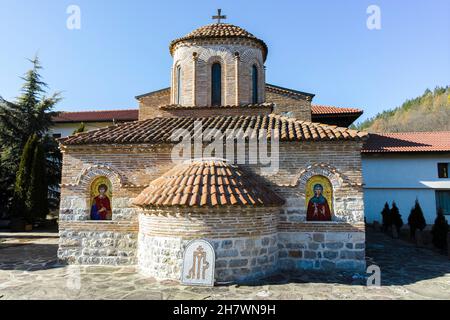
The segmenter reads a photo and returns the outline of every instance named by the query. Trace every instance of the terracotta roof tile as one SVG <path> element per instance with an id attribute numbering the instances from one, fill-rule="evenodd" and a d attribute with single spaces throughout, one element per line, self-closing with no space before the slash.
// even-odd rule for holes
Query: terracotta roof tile
<path id="1" fill-rule="evenodd" d="M 56 123 L 61 123 L 84 122 L 101 122 L 124 121 L 134 121 L 138 119 L 139 109 L 131 109 L 129 110 L 115 110 L 93 111 L 67 112 L 60 112 L 57 116 L 53 117 L 52 121 Z"/>
<path id="2" fill-rule="evenodd" d="M 173 55 L 173 50 L 176 44 L 180 42 L 188 40 L 205 39 L 237 38 L 245 39 L 249 39 L 253 40 L 258 43 L 263 47 L 264 55 L 264 60 L 266 59 L 268 50 L 267 46 L 264 41 L 259 39 L 241 27 L 226 23 L 215 23 L 213 24 L 205 25 L 191 32 L 185 36 L 177 39 L 173 40 L 170 45 L 170 51 Z"/>
<path id="3" fill-rule="evenodd" d="M 345 108 L 332 106 L 318 105 L 313 105 L 312 104 L 311 109 L 313 115 L 330 115 L 351 114 L 362 114 L 363 110 L 358 109 L 354 108 Z"/>
<path id="4" fill-rule="evenodd" d="M 205 109 L 225 109 L 246 108 L 256 109 L 259 108 L 272 108 L 274 107 L 274 103 L 260 103 L 256 104 L 234 105 L 209 106 L 187 106 L 175 104 L 167 105 L 160 106 L 159 108 L 163 110 L 184 110 Z"/>
<path id="5" fill-rule="evenodd" d="M 311 122 L 302 121 L 292 118 L 283 117 L 279 115 L 272 114 L 268 115 L 242 116 L 220 116 L 200 118 L 189 117 L 177 118 L 155 118 L 139 121 L 124 123 L 63 138 L 59 140 L 63 145 L 104 144 L 165 143 L 172 143 L 171 138 L 172 133 L 179 128 L 189 130 L 192 136 L 198 131 L 194 129 L 195 122 L 201 121 L 203 129 L 216 129 L 224 133 L 228 130 L 235 130 L 240 137 L 247 138 L 254 136 L 258 133 L 266 132 L 269 139 L 271 134 L 271 129 L 278 133 L 281 141 L 334 140 L 363 140 L 367 137 L 367 133 L 346 128 Z"/>
<path id="6" fill-rule="evenodd" d="M 364 153 L 376 153 L 399 152 L 450 152 L 450 131 L 443 131 L 441 132 L 415 132 L 397 133 L 375 134 L 371 134 L 365 144 L 362 151 Z"/>
<path id="7" fill-rule="evenodd" d="M 267 187 L 253 175 L 248 173 L 237 166 L 230 164 L 223 160 L 215 159 L 208 160 L 199 160 L 185 163 L 178 165 L 154 181 L 135 199 L 133 203 L 138 206 L 145 208 L 152 207 L 184 206 L 195 207 L 209 207 L 234 205 L 239 206 L 280 206 L 284 204 L 284 200 Z M 213 182 L 220 179 L 223 183 L 218 189 Z"/>

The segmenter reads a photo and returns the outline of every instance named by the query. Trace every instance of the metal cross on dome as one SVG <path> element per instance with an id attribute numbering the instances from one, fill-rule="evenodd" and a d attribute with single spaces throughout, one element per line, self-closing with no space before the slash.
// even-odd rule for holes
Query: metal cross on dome
<path id="1" fill-rule="evenodd" d="M 218 9 L 218 13 L 217 15 L 212 17 L 212 19 L 214 19 L 218 20 L 217 23 L 220 24 L 222 19 L 225 19 L 223 20 L 227 19 L 227 16 L 225 15 L 220 14 L 222 13 L 222 9 Z"/>

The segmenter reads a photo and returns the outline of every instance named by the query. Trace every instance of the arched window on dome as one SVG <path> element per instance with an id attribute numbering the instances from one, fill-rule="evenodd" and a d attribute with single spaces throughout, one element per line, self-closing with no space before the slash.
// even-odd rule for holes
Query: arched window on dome
<path id="1" fill-rule="evenodd" d="M 178 66 L 176 70 L 177 88 L 177 92 L 175 104 L 181 104 L 182 88 L 182 71 L 181 66 Z"/>
<path id="2" fill-rule="evenodd" d="M 258 102 L 258 69 L 256 65 L 253 65 L 252 70 L 252 102 L 253 104 L 257 104 Z"/>
<path id="3" fill-rule="evenodd" d="M 222 102 L 222 74 L 221 67 L 220 63 L 215 63 L 212 65 L 211 74 L 211 105 L 216 106 L 220 106 Z"/>

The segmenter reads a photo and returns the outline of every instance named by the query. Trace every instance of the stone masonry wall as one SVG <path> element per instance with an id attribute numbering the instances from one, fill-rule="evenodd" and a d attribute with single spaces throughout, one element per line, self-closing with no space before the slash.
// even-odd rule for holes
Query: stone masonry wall
<path id="1" fill-rule="evenodd" d="M 291 117 L 306 121 L 311 121 L 311 101 L 306 99 L 295 98 L 289 97 L 285 95 L 267 90 L 266 93 L 266 102 L 275 103 L 274 113 L 279 114 L 286 115 L 290 115 Z"/>
<path id="2" fill-rule="evenodd" d="M 250 41 L 242 39 L 236 39 L 230 40 L 224 39 L 218 42 L 216 41 L 198 41 L 192 42 L 188 41 L 178 44 L 173 52 L 172 85 L 173 89 L 171 103 L 177 103 L 175 97 L 178 90 L 178 82 L 176 69 L 180 66 L 182 71 L 181 84 L 181 100 L 178 104 L 189 106 L 211 106 L 211 68 L 214 63 L 220 63 L 222 76 L 222 105 L 239 105 L 252 103 L 252 68 L 254 64 L 258 70 L 258 86 L 260 89 L 258 93 L 258 103 L 264 102 L 265 98 L 264 86 L 265 82 L 265 74 L 262 49 L 259 46 Z"/>
<path id="3" fill-rule="evenodd" d="M 138 216 L 136 208 L 132 206 L 131 201 L 137 194 L 136 188 L 132 186 L 124 187 L 125 181 L 121 175 L 110 167 L 103 164 L 78 159 L 65 155 L 63 161 L 63 176 L 61 188 L 61 196 L 59 222 L 59 231 L 60 235 L 58 255 L 59 259 L 71 264 L 130 265 L 136 264 L 138 223 Z M 92 183 L 97 177 L 106 177 L 111 181 L 113 197 L 111 201 L 113 217 L 111 221 L 90 221 L 91 198 L 90 191 Z M 76 170 L 72 161 L 81 165 Z M 96 158 L 94 152 L 91 157 Z"/>
<path id="4" fill-rule="evenodd" d="M 139 120 L 143 120 L 156 117 L 155 112 L 158 112 L 158 107 L 161 106 L 170 104 L 170 99 L 171 89 L 169 88 L 154 92 L 148 95 L 138 98 L 139 104 Z"/>
<path id="5" fill-rule="evenodd" d="M 281 224 L 304 223 L 306 218 L 305 193 L 305 184 L 307 179 L 314 175 L 322 175 L 327 177 L 333 185 L 333 205 L 335 213 L 334 222 L 357 223 L 363 221 L 363 196 L 361 166 L 360 142 L 343 142 L 339 141 L 329 142 L 321 142 L 317 141 L 300 143 L 294 142 L 280 142 L 279 163 L 278 173 L 266 176 L 259 165 L 242 165 L 256 174 L 263 176 L 266 184 L 287 201 L 280 219 Z M 89 215 L 89 196 L 88 191 L 91 179 L 112 172 L 113 192 L 113 220 L 115 212 L 125 219 L 128 215 L 136 219 L 131 200 L 139 194 L 150 182 L 169 170 L 173 167 L 171 156 L 172 146 L 130 145 L 109 145 L 93 146 L 71 146 L 64 152 L 62 186 L 61 218 L 70 220 L 75 217 L 79 220 L 86 220 Z M 80 175 L 85 173 L 91 177 L 86 180 L 80 180 Z M 97 170 L 98 166 L 105 166 L 105 169 Z"/>
<path id="6" fill-rule="evenodd" d="M 365 259 L 365 240 L 364 225 L 358 232 L 347 231 L 341 231 L 337 232 L 323 231 L 319 228 L 310 232 L 278 232 L 279 260 L 279 266 L 281 270 L 304 269 L 312 269 L 331 270 L 336 269 L 358 271 L 363 272 L 366 266 Z"/>
<path id="7" fill-rule="evenodd" d="M 173 208 L 145 211 L 140 217 L 139 246 L 138 253 L 140 270 L 144 273 L 159 279 L 167 279 L 180 280 L 183 255 L 184 250 L 189 242 L 194 239 L 204 239 L 210 242 L 216 252 L 216 263 L 215 267 L 216 281 L 220 282 L 233 281 L 243 281 L 271 273 L 276 269 L 278 260 L 278 253 L 277 232 L 276 228 L 279 210 L 275 208 L 246 209 L 239 207 L 229 208 L 201 209 L 180 210 Z"/>
<path id="8" fill-rule="evenodd" d="M 191 109 L 184 112 L 184 113 L 178 110 L 172 112 L 159 109 L 160 106 L 170 105 L 170 97 L 171 93 L 170 89 L 165 89 L 140 98 L 139 99 L 139 120 L 143 120 L 156 117 L 188 116 L 192 116 L 193 113 Z M 276 104 L 273 110 L 275 114 L 290 113 L 295 118 L 306 121 L 311 121 L 311 102 L 306 99 L 292 98 L 282 94 L 266 89 L 265 92 L 265 100 L 263 102 Z M 237 108 L 236 111 L 230 111 L 230 109 L 226 109 L 227 115 L 236 115 L 259 114 L 260 110 L 258 109 L 249 109 L 245 111 L 241 109 Z M 208 109 L 203 109 L 199 111 L 195 110 L 195 116 L 204 116 L 219 115 L 216 108 L 212 111 L 208 111 Z M 266 110 L 261 111 L 265 112 Z"/>
<path id="9" fill-rule="evenodd" d="M 279 170 L 276 175 L 264 175 L 258 165 L 243 165 L 263 177 L 265 183 L 287 201 L 279 213 L 277 229 L 279 236 L 280 263 L 285 268 L 317 267 L 324 268 L 350 266 L 359 267 L 363 265 L 364 240 L 363 199 L 361 167 L 360 142 L 316 142 L 299 143 L 281 142 L 280 147 Z M 59 257 L 67 260 L 71 256 L 77 257 L 70 262 L 99 262 L 94 257 L 110 257 L 111 252 L 95 250 L 96 245 L 101 246 L 97 239 L 104 239 L 108 246 L 115 248 L 114 259 L 103 259 L 104 262 L 113 260 L 117 263 L 125 262 L 118 241 L 111 245 L 111 239 L 127 239 L 129 248 L 136 247 L 139 213 L 131 204 L 131 200 L 135 197 L 152 181 L 173 167 L 170 155 L 171 146 L 132 145 L 104 145 L 100 146 L 72 146 L 64 148 L 61 209 L 60 213 L 61 227 L 61 243 Z M 305 190 L 306 181 L 313 175 L 322 175 L 327 177 L 333 185 L 333 204 L 334 212 L 333 221 L 317 224 L 306 221 Z M 99 223 L 89 221 L 89 196 L 90 182 L 98 176 L 106 176 L 111 180 L 113 187 L 113 221 L 107 224 L 110 229 L 96 231 L 93 225 Z M 159 234 L 155 232 L 150 238 L 171 238 L 171 234 Z M 247 237 L 240 235 L 224 235 L 221 242 L 230 237 L 234 240 Z M 123 231 L 123 225 L 129 223 L 132 230 Z M 260 237 L 275 235 L 268 232 Z M 128 264 L 137 261 L 130 258 Z M 87 240 L 77 241 L 84 236 Z M 332 238 L 341 237 L 339 242 Z"/>
<path id="10" fill-rule="evenodd" d="M 82 222 L 64 222 L 60 224 L 60 237 L 58 254 L 58 258 L 70 264 L 95 265 L 133 265 L 137 263 L 137 247 L 138 225 L 133 223 L 125 224 L 119 224 L 112 222 L 88 221 Z"/>
<path id="11" fill-rule="evenodd" d="M 194 113 L 196 117 L 203 117 L 226 116 L 241 116 L 264 115 L 268 115 L 272 112 L 273 106 L 261 107 L 237 107 L 233 106 L 231 107 L 206 107 L 191 109 L 193 108 L 185 108 L 187 109 L 179 108 L 170 109 L 152 108 L 146 108 L 146 114 L 149 118 L 162 117 L 192 117 Z"/>
<path id="12" fill-rule="evenodd" d="M 215 278 L 217 282 L 241 282 L 250 280 L 273 273 L 277 269 L 278 259 L 277 234 L 260 237 L 246 237 L 226 239 L 218 239 L 202 238 L 210 243 L 214 248 L 216 256 L 215 273 Z M 179 237 L 153 237 L 142 234 L 139 234 L 139 266 L 142 273 L 160 280 L 167 279 L 180 280 L 182 264 L 183 253 L 190 240 L 185 240 Z"/>

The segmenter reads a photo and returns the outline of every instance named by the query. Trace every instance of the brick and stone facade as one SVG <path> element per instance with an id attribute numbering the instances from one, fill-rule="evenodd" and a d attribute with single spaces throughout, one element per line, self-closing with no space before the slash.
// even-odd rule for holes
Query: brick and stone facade
<path id="1" fill-rule="evenodd" d="M 312 116 L 311 103 L 313 95 L 305 93 L 292 92 L 292 90 L 282 89 L 276 86 L 266 84 L 264 87 L 265 104 L 271 105 L 268 111 L 306 121 L 311 121 Z M 185 116 L 192 115 L 192 105 L 187 104 L 184 112 L 179 109 L 170 108 L 166 108 L 171 106 L 171 88 L 166 88 L 137 97 L 139 104 L 139 120 L 144 120 L 157 117 L 180 116 Z M 254 114 L 256 110 L 248 110 L 248 104 L 235 105 L 231 99 L 230 104 L 225 110 L 226 114 L 239 115 Z M 197 115 L 202 116 L 206 116 L 217 115 L 217 109 L 212 110 L 205 105 L 195 109 Z"/>
<path id="2" fill-rule="evenodd" d="M 226 281 L 232 279 L 235 271 L 224 271 L 231 266 L 242 264 L 245 259 L 249 260 L 249 269 L 254 258 L 261 261 L 277 261 L 277 267 L 284 269 L 341 269 L 362 270 L 365 265 L 364 255 L 365 231 L 363 219 L 363 201 L 361 168 L 360 143 L 324 142 L 299 143 L 280 143 L 280 169 L 277 175 L 264 177 L 266 184 L 287 201 L 264 221 L 273 221 L 270 225 L 258 222 L 257 214 L 269 215 L 269 208 L 259 209 L 252 213 L 241 210 L 234 212 L 234 218 L 255 228 L 246 235 L 218 230 L 202 229 L 205 222 L 186 212 L 181 215 L 173 213 L 148 213 L 132 205 L 132 201 L 154 180 L 173 167 L 170 156 L 172 146 L 132 145 L 68 146 L 64 150 L 62 196 L 60 220 L 60 242 L 59 257 L 69 263 L 82 264 L 136 264 L 141 261 L 145 272 L 161 278 L 175 279 L 184 246 L 193 238 L 209 239 L 215 248 L 220 249 L 223 242 L 232 241 L 230 246 L 240 248 L 237 255 L 226 259 L 217 252 L 217 278 Z M 329 177 L 334 189 L 334 216 L 332 222 L 306 222 L 305 181 L 310 177 L 317 174 Z M 89 221 L 89 184 L 98 175 L 109 177 L 113 186 L 113 220 L 105 222 Z M 155 245 L 161 250 L 176 250 L 171 273 L 165 273 L 167 266 L 149 262 L 155 253 L 137 249 Z M 222 209 L 208 209 L 210 216 L 208 222 L 213 223 L 215 218 L 223 216 Z M 267 255 L 260 256 L 255 253 L 268 241 L 272 244 L 267 249 Z M 246 169 L 256 174 L 261 174 L 261 167 L 247 164 Z M 254 255 L 248 256 L 248 248 L 243 244 L 255 242 Z M 259 228 L 266 228 L 263 233 L 255 234 Z M 256 268 L 259 275 L 264 273 L 260 268 Z M 245 270 L 250 275 L 255 276 L 252 271 Z M 235 255 L 235 251 L 223 253 Z M 243 280 L 240 275 L 234 280 Z M 206 220 L 208 213 L 201 218 Z"/>
<path id="3" fill-rule="evenodd" d="M 138 265 L 140 271 L 158 279 L 180 280 L 183 253 L 188 242 L 194 239 L 205 239 L 213 246 L 216 256 L 215 274 L 217 282 L 244 281 L 282 270 L 310 269 L 333 270 L 341 269 L 362 271 L 365 267 L 365 241 L 364 210 L 360 151 L 367 134 L 353 130 L 311 122 L 311 101 L 314 95 L 265 84 L 265 62 L 268 47 L 252 35 L 235 26 L 215 24 L 172 42 L 170 49 L 174 58 L 171 87 L 138 97 L 140 104 L 139 121 L 97 130 L 62 139 L 63 166 L 61 190 L 59 258 L 72 264 L 119 265 Z M 245 142 L 262 132 L 279 135 L 277 170 L 275 175 L 259 162 L 234 163 L 233 159 L 198 160 L 184 168 L 171 160 L 174 144 L 169 138 L 179 127 L 193 134 L 200 118 L 202 129 L 215 129 L 223 133 L 229 129 L 240 131 Z M 328 183 L 331 221 L 307 221 L 307 210 L 311 180 L 318 177 Z M 91 221 L 92 187 L 97 178 L 106 179 L 111 187 L 112 221 Z M 211 107 L 211 64 L 217 62 L 222 64 L 222 106 Z M 256 65 L 258 69 L 258 85 L 261 89 L 256 103 L 252 103 L 252 85 L 251 69 Z M 182 84 L 181 103 L 175 102 L 178 83 Z M 175 79 L 177 65 L 182 67 L 182 80 Z M 205 142 L 199 149 L 209 148 Z"/>
<path id="4" fill-rule="evenodd" d="M 178 280 L 180 276 L 184 249 L 190 240 L 198 239 L 199 234 L 213 246 L 216 256 L 215 277 L 217 282 L 238 281 L 247 280 L 272 273 L 278 268 L 278 241 L 277 228 L 278 210 L 265 208 L 259 209 L 247 210 L 240 208 L 205 210 L 176 210 L 156 210 L 146 211 L 140 214 L 139 250 L 138 249 L 139 267 L 144 273 L 160 279 L 174 279 Z"/>

